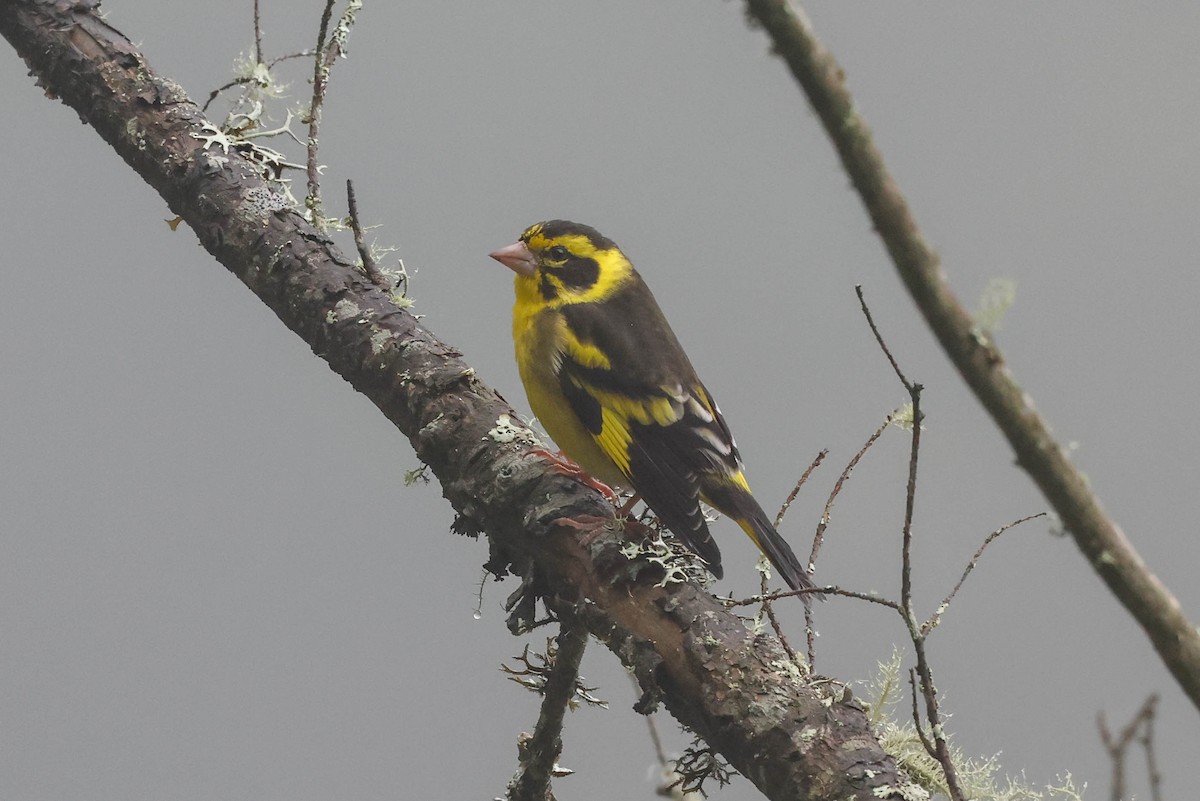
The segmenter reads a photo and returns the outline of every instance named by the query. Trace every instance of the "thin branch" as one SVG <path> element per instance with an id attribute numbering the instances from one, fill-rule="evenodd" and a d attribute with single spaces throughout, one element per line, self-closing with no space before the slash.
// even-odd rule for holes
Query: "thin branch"
<path id="1" fill-rule="evenodd" d="M 930 754 L 941 763 L 951 801 L 965 801 L 944 729 L 931 668 L 926 655 L 926 637 L 917 624 L 913 605 L 911 548 L 913 539 L 912 528 L 914 516 L 917 485 L 922 416 L 920 401 L 923 388 L 919 383 L 908 383 L 897 367 L 897 375 L 909 389 L 913 410 L 913 419 L 909 466 L 902 537 L 901 613 L 910 632 L 917 662 L 916 670 L 920 689 L 925 701 L 925 713 L 930 725 L 934 749 L 930 750 L 928 738 L 922 733 L 922 740 Z"/>
<path id="2" fill-rule="evenodd" d="M 885 420 L 868 438 L 860 449 L 844 468 L 835 483 L 828 497 L 820 519 L 815 532 L 809 560 L 810 568 L 816 564 L 826 531 L 832 516 L 832 511 L 834 503 L 854 469 L 865 455 L 868 450 L 873 446 L 893 419 L 894 415 L 889 415 Z"/>
<path id="3" fill-rule="evenodd" d="M 840 474 L 827 498 L 823 512 L 815 531 L 808 564 L 810 573 L 814 572 L 820 550 L 824 541 L 824 536 L 830 522 L 834 503 L 854 469 L 892 421 L 894 415 L 889 415 L 885 420 L 870 436 Z M 815 653 L 816 631 L 813 619 L 813 612 L 810 604 L 806 604 L 805 609 L 807 655 L 810 666 L 815 664 Z"/>
<path id="4" fill-rule="evenodd" d="M 860 307 L 879 346 L 888 360 L 901 383 L 911 394 L 912 385 L 905 376 L 882 336 L 875 323 L 871 312 L 866 302 L 862 285 L 855 285 L 855 291 L 860 303 Z"/>
<path id="5" fill-rule="evenodd" d="M 371 281 L 384 290 L 390 292 L 393 288 L 392 284 L 380 270 L 369 248 L 366 244 L 362 226 L 358 214 L 357 203 L 352 181 L 347 178 L 346 185 L 349 221 L 356 247 L 362 261 L 363 270 Z"/>
<path id="6" fill-rule="evenodd" d="M 1147 769 L 1147 773 L 1152 801 L 1162 801 L 1161 784 L 1161 774 L 1158 768 L 1154 745 L 1154 714 L 1156 708 L 1155 706 L 1143 727 L 1143 734 L 1138 739 L 1144 750 Z M 1156 705 L 1158 699 L 1158 695 L 1152 695 L 1151 698 Z"/>
<path id="7" fill-rule="evenodd" d="M 507 797 L 511 801 L 546 801 L 553 798 L 550 785 L 551 777 L 561 772 L 556 763 L 562 749 L 562 727 L 566 712 L 575 696 L 581 662 L 589 636 L 586 629 L 574 621 L 563 623 L 556 639 L 557 645 L 552 656 L 547 653 L 547 662 L 552 660 L 542 689 L 543 697 L 538 720 L 532 735 L 521 741 L 519 749 L 521 766 L 508 786 Z"/>
<path id="8" fill-rule="evenodd" d="M 306 148 L 307 154 L 306 158 L 308 190 L 305 203 L 318 230 L 323 230 L 324 226 L 321 222 L 320 204 L 319 169 L 317 162 L 318 138 L 322 108 L 329 72 L 325 62 L 327 56 L 326 47 L 326 40 L 335 0 L 326 0 L 319 25 L 317 43 L 314 53 L 314 72 L 312 82 L 313 87 L 308 118 L 309 128 Z"/>
<path id="9" fill-rule="evenodd" d="M 912 614 L 911 548 L 912 542 L 912 524 L 914 515 L 920 444 L 922 414 L 920 408 L 920 398 L 923 387 L 919 384 L 913 384 L 910 389 L 913 408 L 913 420 L 908 479 L 907 483 L 905 512 L 902 530 L 902 555 L 901 604 L 907 614 Z"/>
<path id="10" fill-rule="evenodd" d="M 874 143 L 867 122 L 856 112 L 841 66 L 816 38 L 808 18 L 788 0 L 746 0 L 747 13 L 764 28 L 818 115 L 908 291 L 953 363 L 1014 448 L 1017 460 L 1045 495 L 1091 566 L 1143 628 L 1162 659 L 1196 707 L 1200 709 L 1200 629 L 1188 619 L 1176 597 L 1151 572 L 1116 523 L 1103 510 L 1084 475 L 1073 464 L 1007 366 L 996 344 L 976 325 L 948 285 L 935 253 L 922 236 L 914 217 Z"/>
<path id="11" fill-rule="evenodd" d="M 797 482 L 783 503 L 774 521 L 774 525 L 776 529 L 780 528 L 788 510 L 798 495 L 799 491 L 807 481 L 812 473 L 823 461 L 829 453 L 828 449 L 822 449 L 802 474 Z"/>
<path id="12" fill-rule="evenodd" d="M 320 23 L 314 59 L 313 92 L 309 115 L 309 128 L 307 144 L 307 161 L 308 193 L 304 203 L 311 213 L 313 223 L 320 231 L 325 228 L 319 187 L 320 169 L 317 160 L 321 115 L 332 67 L 338 58 L 344 54 L 347 37 L 362 4 L 361 0 L 351 0 L 331 33 L 329 27 L 335 0 L 326 0 Z"/>
<path id="13" fill-rule="evenodd" d="M 923 415 L 921 408 L 922 384 L 908 381 L 874 321 L 860 285 L 856 290 L 862 310 L 879 346 L 883 350 L 897 377 L 910 396 L 912 411 L 911 441 L 902 530 L 901 595 L 899 611 L 910 634 L 917 662 L 915 676 L 910 670 L 910 682 L 913 688 L 913 716 L 918 733 L 928 753 L 938 761 L 942 768 L 951 801 L 965 801 L 945 732 L 932 673 L 926 653 L 927 632 L 917 624 L 912 592 L 912 545 Z M 932 738 L 923 733 L 916 704 L 916 693 L 918 686 L 925 701 L 926 718 L 929 722 Z"/>
<path id="14" fill-rule="evenodd" d="M 1158 801 L 1161 797 L 1161 777 L 1158 771 L 1153 748 L 1153 727 L 1158 699 L 1158 694 L 1151 694 L 1142 705 L 1128 724 L 1115 736 L 1109 731 L 1103 712 L 1099 713 L 1097 723 L 1102 742 L 1112 764 L 1112 782 L 1109 795 L 1112 801 L 1123 801 L 1126 797 L 1126 759 L 1130 745 L 1136 742 L 1142 746 L 1146 759 L 1152 799 Z"/>
<path id="15" fill-rule="evenodd" d="M 937 691 L 932 672 L 926 653 L 926 638 L 920 636 L 913 639 L 913 643 L 917 662 L 916 670 L 922 695 L 925 701 L 926 718 L 930 725 L 934 748 L 930 753 L 941 764 L 947 784 L 948 793 L 952 801 L 965 801 L 965 796 L 959 782 L 957 771 L 948 743 L 937 697 Z M 926 738 L 922 735 L 922 740 L 928 745 Z"/>
<path id="16" fill-rule="evenodd" d="M 223 92 L 233 87 L 247 84 L 257 81 L 256 77 L 252 75 L 236 78 L 210 92 L 205 103 L 201 106 L 201 110 L 206 112 L 211 104 Z M 311 57 L 315 51 L 309 50 L 302 50 L 272 59 L 266 65 L 269 70 L 279 63 L 286 60 Z"/>
<path id="17" fill-rule="evenodd" d="M 766 570 L 760 570 L 760 596 L 762 600 L 762 609 L 766 614 L 771 625 L 782 646 L 790 659 L 794 662 L 797 660 L 796 654 L 789 642 L 775 613 L 772 601 L 767 596 L 768 584 Z"/>
<path id="18" fill-rule="evenodd" d="M 261 24 L 260 19 L 260 4 L 259 0 L 254 0 L 253 9 L 253 20 L 255 47 L 255 63 L 260 65 L 264 63 L 262 41 L 263 41 Z"/>
<path id="19" fill-rule="evenodd" d="M 651 738 L 657 760 L 661 768 L 666 768 L 669 763 L 656 722 L 656 718 L 654 714 L 650 714 L 645 716 L 649 734 Z M 636 680 L 633 680 L 636 689 Z"/>
<path id="20" fill-rule="evenodd" d="M 941 617 L 948 608 L 970 574 L 974 570 L 988 546 L 996 539 L 1010 529 L 1025 522 L 1045 516 L 1046 512 L 1040 512 L 1035 514 L 1026 516 L 1011 522 L 990 533 L 967 564 L 960 578 L 953 588 L 942 601 L 934 612 L 921 627 L 921 635 L 926 635 L 940 623 Z"/>
<path id="21" fill-rule="evenodd" d="M 918 690 L 918 684 L 915 670 L 910 669 L 909 674 L 911 702 L 912 706 L 911 713 L 915 730 L 928 754 L 935 759 L 938 759 L 937 749 L 935 745 L 930 739 L 926 732 L 920 715 L 918 701 L 920 694 Z"/>
<path id="22" fill-rule="evenodd" d="M 723 605 L 727 608 L 732 608 L 757 604 L 767 601 L 773 601 L 796 596 L 802 593 L 818 593 L 824 596 L 834 595 L 862 600 L 889 608 L 895 611 L 900 611 L 899 604 L 892 600 L 868 593 L 845 589 L 834 585 L 829 585 L 808 590 L 794 591 L 783 591 L 737 600 L 730 599 L 725 601 Z"/>

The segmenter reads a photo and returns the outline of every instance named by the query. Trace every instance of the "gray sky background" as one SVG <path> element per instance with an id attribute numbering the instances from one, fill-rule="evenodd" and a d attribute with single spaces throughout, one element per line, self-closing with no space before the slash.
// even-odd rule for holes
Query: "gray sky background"
<path id="1" fill-rule="evenodd" d="M 448 534 L 452 513 L 436 486 L 404 488 L 401 476 L 418 463 L 406 440 L 198 246 L 189 229 L 169 230 L 167 206 L 65 107 L 44 98 L 7 45 L 0 64 L 7 162 L 0 211 L 8 264 L 0 320 L 0 794 L 12 799 L 303 799 L 488 798 L 501 794 L 515 766 L 516 734 L 533 726 L 537 699 L 504 679 L 497 666 L 524 646 L 504 629 L 501 605 L 514 583 L 485 585 L 481 620 L 473 619 L 486 545 Z M 330 211 L 343 214 L 342 180 L 355 178 L 362 212 L 413 273 L 418 313 L 512 403 L 525 407 L 509 343 L 511 276 L 485 255 L 540 218 L 564 217 L 592 224 L 619 242 L 649 282 L 736 432 L 759 500 L 774 509 L 819 448 L 832 454 L 792 510 L 783 531 L 804 552 L 834 477 L 888 411 L 906 401 L 859 314 L 852 287 L 861 282 L 895 354 L 926 390 L 927 425 L 916 520 L 918 600 L 931 611 L 988 531 L 1046 506 L 916 317 L 816 121 L 762 34 L 745 26 L 739 2 L 511 2 L 369 3 L 334 76 L 321 143 Z M 858 102 L 955 287 L 971 306 L 992 277 L 1015 280 L 1018 296 L 998 337 L 1012 367 L 1153 569 L 1200 619 L 1197 369 L 1200 226 L 1200 6 L 1193 2 L 1009 4 L 826 3 L 805 3 L 819 33 L 842 62 Z M 1067 771 L 1105 798 L 1109 781 L 1095 716 L 1123 724 L 1151 691 L 1162 694 L 1157 745 L 1167 798 L 1183 799 L 1200 740 L 1200 721 L 1130 620 L 1066 540 L 1043 520 L 1013 530 L 993 546 L 932 641 L 932 657 L 956 744 L 1040 785 Z M 895 596 L 908 438 L 893 429 L 866 458 L 839 499 L 817 578 Z M 143 47 L 153 66 L 199 99 L 229 78 L 233 57 L 251 47 L 250 2 L 110 1 L 109 20 Z M 613 708 L 569 717 L 560 798 L 653 798 L 651 745 L 628 681 L 607 651 L 592 647 L 584 671 Z M 847 680 L 866 679 L 905 634 L 882 608 L 838 599 L 820 606 L 818 671 Z M 266 46 L 273 56 L 311 45 L 321 4 L 264 3 Z M 754 592 L 754 548 L 727 521 L 717 526 L 728 569 L 722 592 Z M 304 97 L 307 66 L 291 70 L 294 104 Z M 687 742 L 670 719 L 659 720 L 673 750 Z M 757 798 L 742 780 L 715 798 Z"/>

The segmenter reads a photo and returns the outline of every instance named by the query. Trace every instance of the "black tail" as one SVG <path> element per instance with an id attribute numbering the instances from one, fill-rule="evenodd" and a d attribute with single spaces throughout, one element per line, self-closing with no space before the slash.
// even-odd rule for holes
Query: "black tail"
<path id="1" fill-rule="evenodd" d="M 788 544 L 778 532 L 764 511 L 748 490 L 739 485 L 727 481 L 718 486 L 705 487 L 704 494 L 708 503 L 737 522 L 765 556 L 792 590 L 811 589 L 815 587 L 806 570 Z"/>

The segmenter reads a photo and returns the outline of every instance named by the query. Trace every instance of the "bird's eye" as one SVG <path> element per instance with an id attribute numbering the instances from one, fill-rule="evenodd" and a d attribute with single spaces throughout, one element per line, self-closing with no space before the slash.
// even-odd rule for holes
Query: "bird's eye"
<path id="1" fill-rule="evenodd" d="M 568 250 L 563 245 L 556 245 L 548 249 L 547 254 L 550 258 L 556 261 L 565 261 L 568 257 L 570 255 Z"/>

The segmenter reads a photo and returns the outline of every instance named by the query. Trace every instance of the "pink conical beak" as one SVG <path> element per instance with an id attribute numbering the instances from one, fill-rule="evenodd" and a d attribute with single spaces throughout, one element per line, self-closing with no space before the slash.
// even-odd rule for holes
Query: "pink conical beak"
<path id="1" fill-rule="evenodd" d="M 519 241 L 513 244 L 492 252 L 489 256 L 503 264 L 519 275 L 528 277 L 535 274 L 537 267 L 537 261 L 528 247 L 524 242 Z"/>

